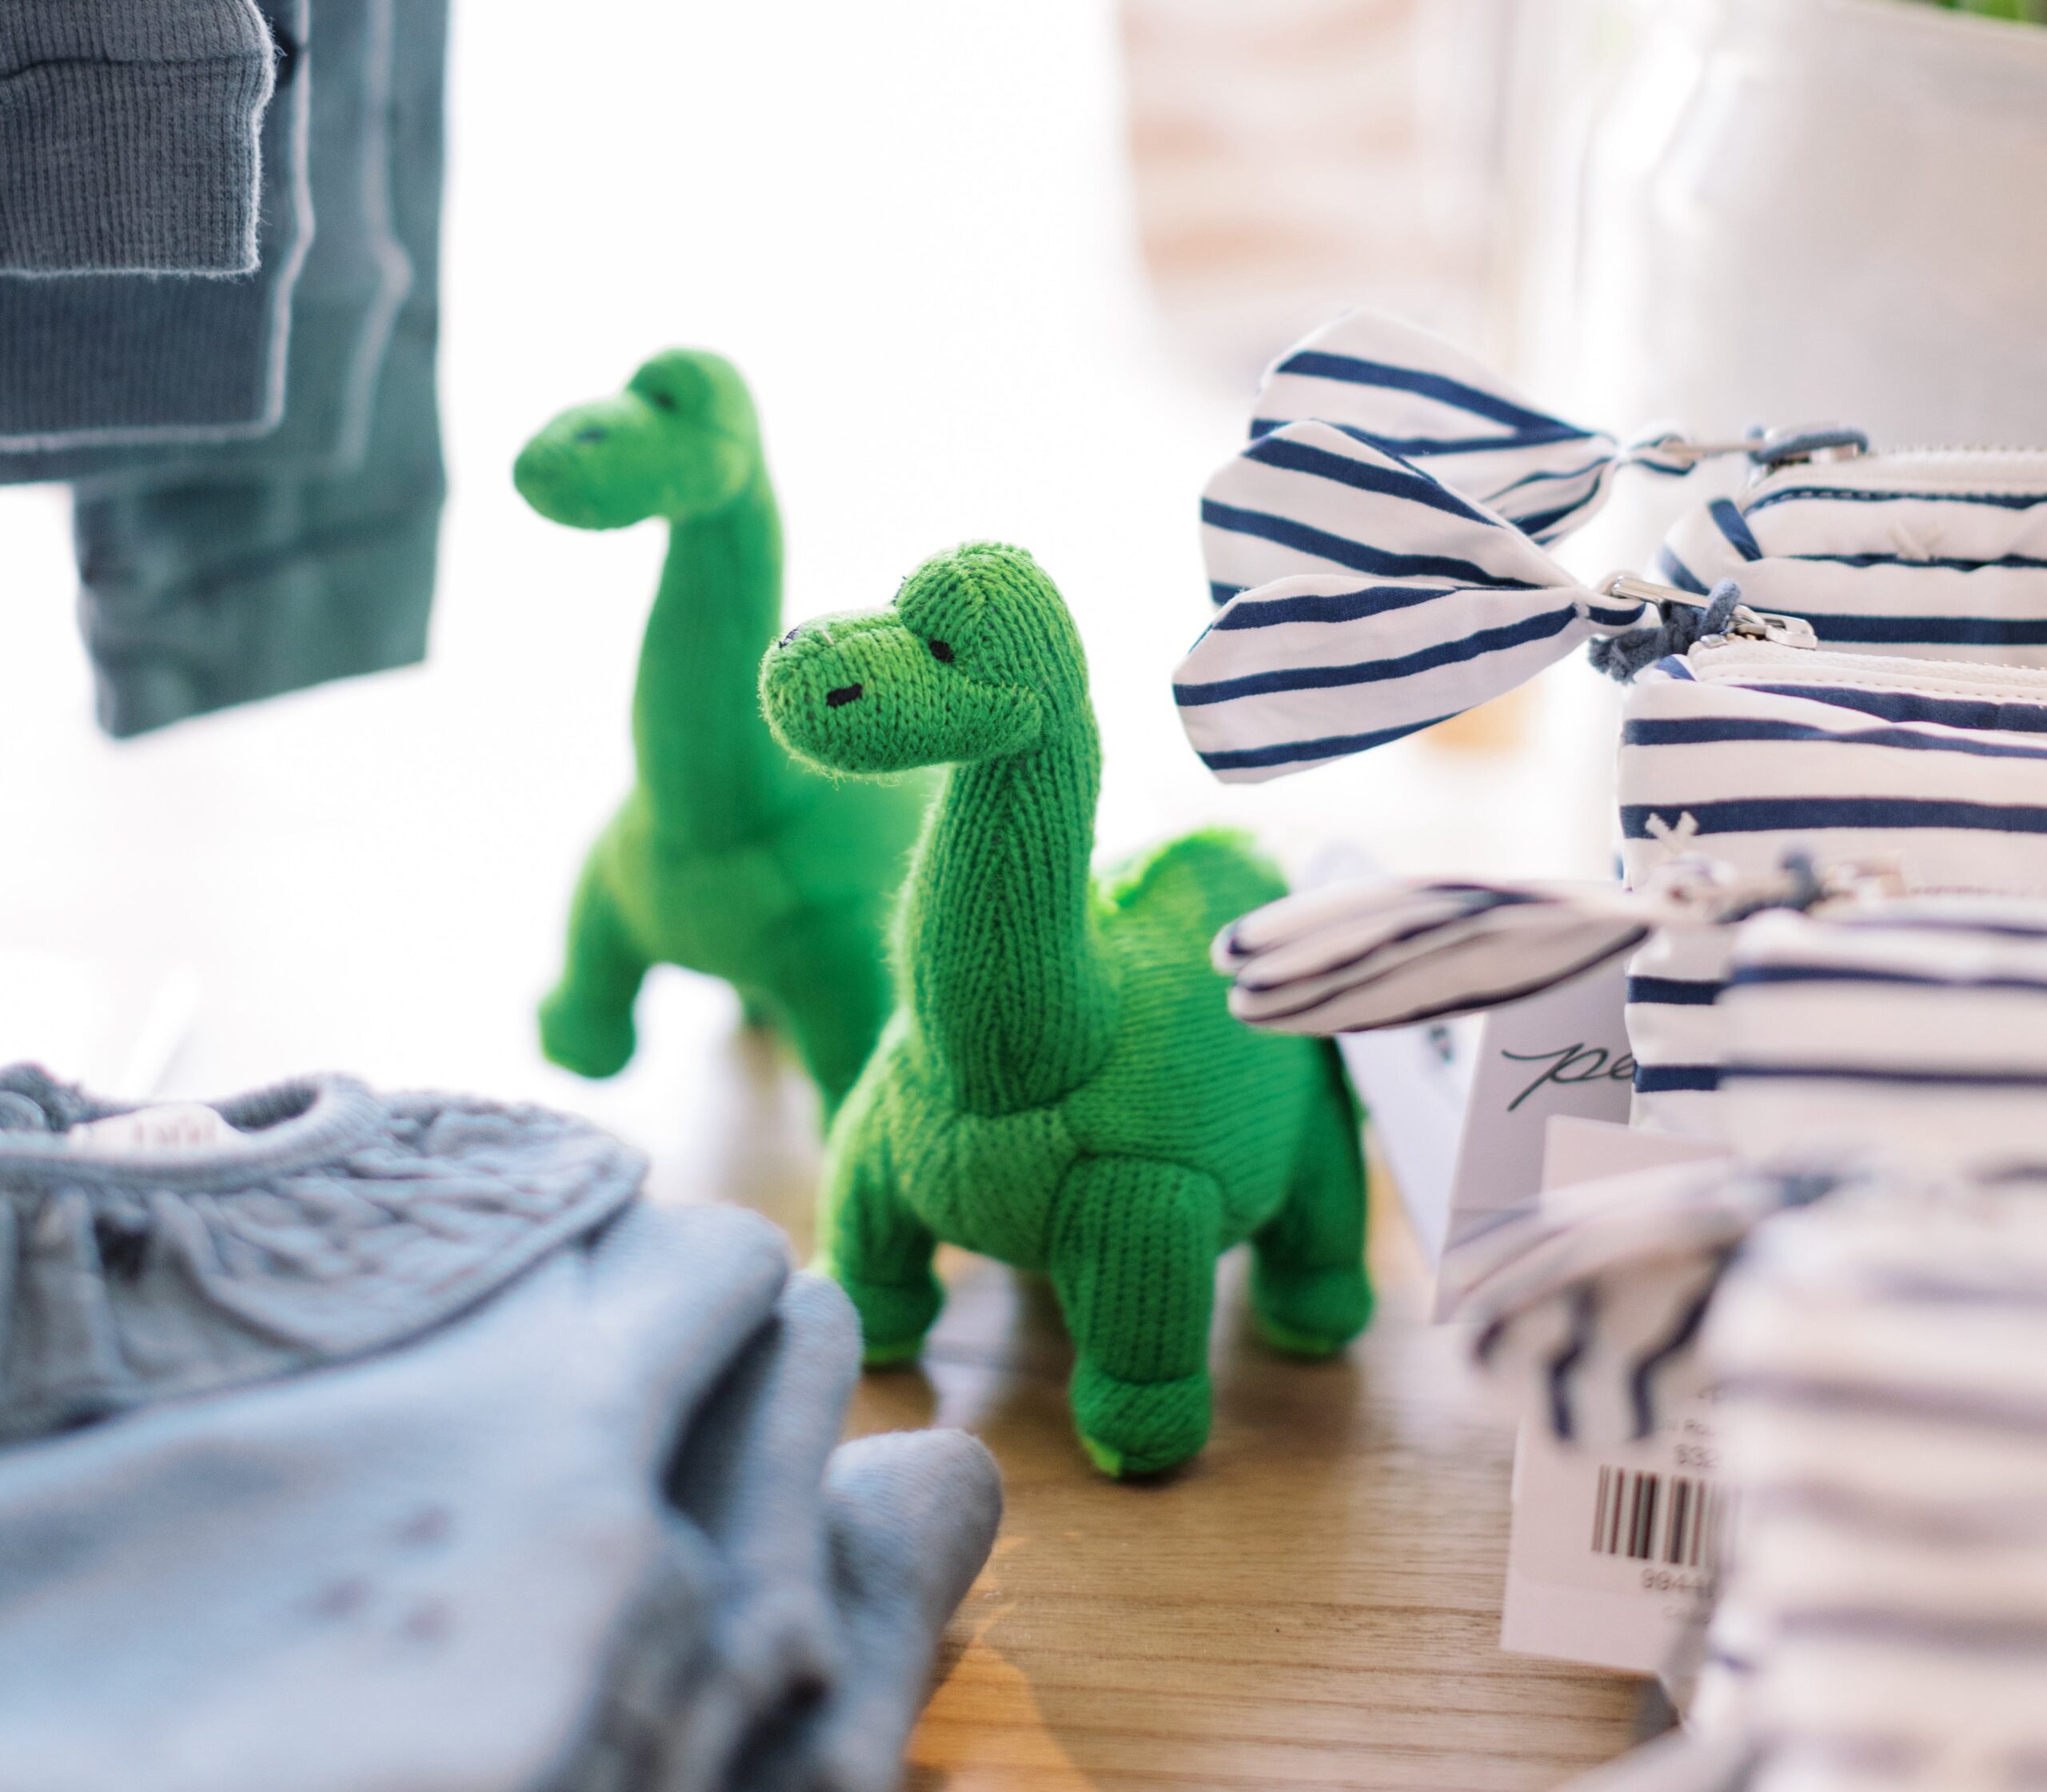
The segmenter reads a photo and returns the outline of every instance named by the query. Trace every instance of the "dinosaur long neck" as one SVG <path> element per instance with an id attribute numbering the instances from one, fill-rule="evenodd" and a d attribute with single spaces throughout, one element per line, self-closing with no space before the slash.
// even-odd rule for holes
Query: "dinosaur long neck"
<path id="1" fill-rule="evenodd" d="M 1115 985 L 1100 944 L 1089 870 L 1101 762 L 1095 724 L 1083 707 L 1080 718 L 1024 754 L 953 767 L 926 821 L 904 894 L 898 954 L 914 1024 L 946 1074 L 954 1101 L 966 1112 L 995 1115 L 1056 1101 L 1087 1080 L 1107 1055 L 1116 1017 Z"/>
<path id="2" fill-rule="evenodd" d="M 779 629 L 781 574 L 780 528 L 772 489 L 763 466 L 732 504 L 709 517 L 675 521 L 657 596 L 644 637 L 633 705 L 633 732 L 640 784 L 659 831 L 708 848 L 728 845 L 752 836 L 800 797 L 804 780 L 768 730 L 757 698 L 759 664 Z"/>

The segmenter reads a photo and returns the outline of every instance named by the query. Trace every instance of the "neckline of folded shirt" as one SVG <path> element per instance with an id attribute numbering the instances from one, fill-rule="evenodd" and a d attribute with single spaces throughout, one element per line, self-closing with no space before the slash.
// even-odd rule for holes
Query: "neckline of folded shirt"
<path id="1" fill-rule="evenodd" d="M 71 1141 L 72 1127 L 147 1109 L 155 1104 L 104 1101 L 83 1094 L 28 1066 L 0 1073 L 0 1089 L 40 1109 L 54 1130 L 0 1130 L 0 1185 L 237 1189 L 269 1175 L 331 1162 L 375 1140 L 385 1131 L 386 1109 L 365 1085 L 353 1078 L 333 1075 L 297 1077 L 209 1105 L 234 1130 L 228 1140 L 196 1148 L 84 1149 Z"/>

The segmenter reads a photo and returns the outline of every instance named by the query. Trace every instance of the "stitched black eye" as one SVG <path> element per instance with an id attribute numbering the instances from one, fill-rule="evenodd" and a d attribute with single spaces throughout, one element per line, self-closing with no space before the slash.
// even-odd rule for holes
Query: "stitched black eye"
<path id="1" fill-rule="evenodd" d="M 954 651 L 948 643 L 941 640 L 932 638 L 928 644 L 932 654 L 942 663 L 952 664 L 955 658 Z"/>
<path id="2" fill-rule="evenodd" d="M 648 401 L 655 407 L 664 411 L 673 412 L 676 408 L 676 401 L 672 393 L 659 389 L 648 392 L 646 396 Z"/>

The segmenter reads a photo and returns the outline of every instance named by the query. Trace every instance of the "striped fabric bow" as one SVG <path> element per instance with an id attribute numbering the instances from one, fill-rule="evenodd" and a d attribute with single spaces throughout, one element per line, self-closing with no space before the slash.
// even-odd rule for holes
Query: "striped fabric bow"
<path id="1" fill-rule="evenodd" d="M 1492 1007 L 1547 988 L 1638 944 L 1655 923 L 1650 905 L 1615 886 L 1590 884 L 1389 881 L 1336 885 L 1283 898 L 1242 917 L 1217 937 L 1213 955 L 1216 968 L 1233 979 L 1228 1003 L 1237 1018 L 1271 1031 L 1323 1035 L 1407 1025 Z"/>
<path id="2" fill-rule="evenodd" d="M 1191 743 L 1208 767 L 1227 781 L 1259 781 L 1367 749 L 1432 725 L 1516 687 L 1588 640 L 1637 628 L 1654 616 L 1651 586 L 1598 590 L 1579 583 L 1520 529 L 1397 456 L 1318 421 L 1252 445 L 1289 460 L 1308 452 L 1326 469 L 1302 520 L 1286 522 L 1289 541 L 1314 543 L 1313 554 L 1286 550 L 1267 557 L 1291 563 L 1294 576 L 1273 575 L 1229 598 L 1177 669 L 1173 692 Z M 1276 469 L 1263 461 L 1243 463 L 1263 475 Z M 1231 563 L 1248 572 L 1248 555 Z"/>
<path id="3" fill-rule="evenodd" d="M 1209 481 L 1201 501 L 1203 551 L 1216 617 L 1178 669 L 1174 691 L 1191 742 L 1208 767 L 1227 781 L 1259 781 L 1372 748 L 1434 724 L 1514 688 L 1587 640 L 1636 628 L 1646 619 L 1643 603 L 1580 585 L 1538 545 L 1570 533 L 1598 510 L 1623 468 L 1680 477 L 1709 457 L 1742 453 L 1761 468 L 1866 444 L 1858 432 L 1831 428 L 1724 442 L 1697 442 L 1667 429 L 1629 445 L 1542 411 L 1475 361 L 1426 330 L 1362 311 L 1340 318 L 1295 347 L 1268 371 L 1247 443 Z M 1670 596 L 1696 595 L 1689 572 Z"/>
<path id="4" fill-rule="evenodd" d="M 1471 1324 L 1470 1362 L 1481 1382 L 1511 1416 L 1534 1419 L 1559 1440 L 1591 1448 L 1647 1438 L 1707 1384 L 1695 1345 L 1721 1277 L 1743 1240 L 1769 1215 L 1830 1195 L 1848 1171 L 1735 1169 L 1722 1162 L 1661 1166 L 1549 1192 L 1539 1208 L 1506 1215 L 1453 1247 L 1444 1262 L 1457 1320 Z"/>
<path id="5" fill-rule="evenodd" d="M 1217 936 L 1211 956 L 1217 969 L 1233 979 L 1228 1004 L 1238 1019 L 1267 1030 L 1324 1036 L 1398 1027 L 1482 1011 L 1548 989 L 1631 949 L 1658 929 L 1723 925 L 1767 908 L 1802 909 L 1856 892 L 1876 874 L 1872 868 L 1845 864 L 1819 874 L 1801 856 L 1792 855 L 1766 876 L 1738 881 L 1711 860 L 1682 857 L 1659 869 L 1639 892 L 1596 881 L 1435 881 L 1391 878 L 1339 884 L 1291 895 L 1242 916 Z"/>
<path id="6" fill-rule="evenodd" d="M 1709 454 L 1746 445 L 1696 445 L 1666 429 L 1629 445 L 1543 412 L 1478 362 L 1432 333 L 1384 315 L 1359 310 L 1339 317 L 1291 349 L 1268 370 L 1256 400 L 1248 445 L 1212 479 L 1203 497 L 1204 541 L 1216 602 L 1304 565 L 1280 563 L 1265 549 L 1342 556 L 1344 543 L 1314 544 L 1313 519 L 1323 497 L 1317 481 L 1344 481 L 1345 469 L 1327 460 L 1333 436 L 1372 447 L 1415 465 L 1540 541 L 1554 541 L 1583 525 L 1605 501 L 1617 473 L 1630 466 L 1666 477 L 1682 477 Z"/>

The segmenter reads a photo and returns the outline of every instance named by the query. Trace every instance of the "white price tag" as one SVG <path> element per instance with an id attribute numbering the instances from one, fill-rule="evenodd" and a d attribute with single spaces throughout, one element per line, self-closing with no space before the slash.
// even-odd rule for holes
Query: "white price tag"
<path id="1" fill-rule="evenodd" d="M 1507 1577 L 1501 1638 L 1502 1648 L 1644 1674 L 1662 1673 L 1681 1658 L 1707 1614 L 1726 1512 L 1716 1479 L 1720 1463 L 1710 1391 L 1679 1404 L 1657 1433 L 1636 1443 L 1598 1450 L 1566 1447 L 1537 1424 L 1523 1423 L 1517 1441 Z M 1643 1133 L 1624 1127 L 1560 1116 L 1550 1123 L 1543 1158 L 1543 1191 L 1667 1164 L 1726 1156 L 1721 1147 L 1696 1139 Z"/>
<path id="2" fill-rule="evenodd" d="M 224 1144 L 238 1135 L 217 1110 L 199 1103 L 170 1103 L 138 1109 L 72 1127 L 66 1135 L 71 1149 L 102 1155 L 152 1155 L 203 1151 Z"/>
<path id="3" fill-rule="evenodd" d="M 1724 1515 L 1717 1480 L 1718 1448 L 1710 1393 L 1686 1403 L 1660 1431 L 1638 1444 L 1597 1451 L 1566 1449 L 1533 1424 L 1524 1424 L 1518 1440 L 1509 1562 L 1501 1638 L 1502 1648 L 1642 1673 L 1660 1673 L 1678 1657 L 1709 1609 Z"/>
<path id="4" fill-rule="evenodd" d="M 1503 1213 L 1530 1207 L 1540 1199 L 1549 1128 L 1560 1117 L 1599 1123 L 1623 1134 L 1631 1102 L 1634 1062 L 1628 1049 L 1625 1025 L 1626 962 L 1618 959 L 1553 989 L 1486 1013 L 1478 1041 L 1470 1099 L 1466 1108 L 1446 1223 L 1446 1243 L 1453 1246 Z M 1439 1283 L 1437 1317 L 1443 1317 L 1451 1291 Z"/>

